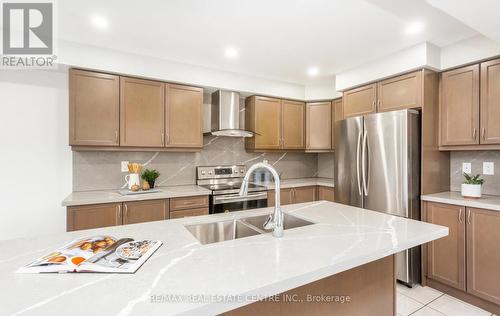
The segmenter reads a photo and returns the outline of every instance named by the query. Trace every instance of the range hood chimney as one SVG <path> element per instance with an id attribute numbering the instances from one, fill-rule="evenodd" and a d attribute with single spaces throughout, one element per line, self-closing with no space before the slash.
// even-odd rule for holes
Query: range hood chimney
<path id="1" fill-rule="evenodd" d="M 255 133 L 241 129 L 240 128 L 240 96 L 238 92 L 219 90 L 213 93 L 212 92 L 211 122 L 211 134 L 217 136 L 242 137 L 253 137 Z"/>

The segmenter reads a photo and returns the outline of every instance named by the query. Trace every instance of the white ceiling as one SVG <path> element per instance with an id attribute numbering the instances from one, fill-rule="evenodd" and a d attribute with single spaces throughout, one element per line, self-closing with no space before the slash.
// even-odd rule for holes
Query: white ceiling
<path id="1" fill-rule="evenodd" d="M 442 46 L 476 35 L 475 31 L 422 0 L 156 0 L 142 1 L 120 0 L 87 0 L 83 1 L 58 1 L 58 23 L 59 37 L 65 40 L 181 62 L 260 77 L 303 84 L 308 84 L 331 77 L 337 73 L 425 41 Z M 96 15 L 104 16 L 110 21 L 107 30 L 99 30 L 93 27 L 89 20 Z M 414 21 L 424 23 L 425 29 L 421 34 L 409 36 L 403 30 Z M 234 61 L 224 58 L 224 49 L 230 46 L 238 49 L 240 55 Z M 317 66 L 321 71 L 316 78 L 307 77 L 307 68 Z"/>

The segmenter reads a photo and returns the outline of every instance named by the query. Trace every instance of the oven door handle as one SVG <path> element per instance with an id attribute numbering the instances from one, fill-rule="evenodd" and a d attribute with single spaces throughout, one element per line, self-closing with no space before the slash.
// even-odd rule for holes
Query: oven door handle
<path id="1" fill-rule="evenodd" d="M 219 204 L 235 202 L 242 202 L 247 201 L 260 200 L 267 199 L 267 192 L 262 192 L 258 193 L 249 194 L 246 196 L 242 197 L 237 194 L 236 195 L 218 196 L 214 196 L 213 201 L 213 205 Z"/>

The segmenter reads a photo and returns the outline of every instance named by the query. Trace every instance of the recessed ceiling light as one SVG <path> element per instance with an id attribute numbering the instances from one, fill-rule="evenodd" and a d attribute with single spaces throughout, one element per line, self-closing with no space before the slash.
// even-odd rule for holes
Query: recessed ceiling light
<path id="1" fill-rule="evenodd" d="M 418 22 L 413 22 L 408 25 L 407 26 L 405 29 L 405 34 L 410 35 L 416 35 L 420 33 L 425 29 L 425 25 L 423 22 L 417 21 Z"/>
<path id="2" fill-rule="evenodd" d="M 107 28 L 109 24 L 107 19 L 105 17 L 98 15 L 96 15 L 91 17 L 91 22 L 93 26 L 99 29 L 105 29 Z"/>
<path id="3" fill-rule="evenodd" d="M 319 73 L 319 68 L 317 67 L 310 67 L 307 71 L 308 76 L 309 76 L 313 77 L 318 75 Z"/>
<path id="4" fill-rule="evenodd" d="M 225 57 L 229 59 L 234 59 L 239 56 L 238 50 L 232 47 L 228 47 L 230 48 L 226 48 L 224 52 Z"/>

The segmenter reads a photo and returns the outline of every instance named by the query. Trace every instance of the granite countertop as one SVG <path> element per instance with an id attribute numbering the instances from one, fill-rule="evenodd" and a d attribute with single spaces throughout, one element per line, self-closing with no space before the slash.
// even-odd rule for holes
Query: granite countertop
<path id="1" fill-rule="evenodd" d="M 426 195 L 421 195 L 421 200 L 426 201 L 442 203 L 462 206 L 480 208 L 492 210 L 500 211 L 500 196 L 488 195 L 484 195 L 479 199 L 474 199 L 466 198 L 462 197 L 460 192 L 445 192 Z"/>
<path id="2" fill-rule="evenodd" d="M 1 315 L 19 314 L 36 315 L 49 315 L 60 314 L 62 305 L 73 315 L 208 315 L 218 314 L 244 305 L 254 300 L 240 301 L 233 298 L 238 296 L 245 298 L 252 296 L 261 298 L 280 293 L 382 258 L 421 244 L 446 236 L 449 230 L 444 227 L 326 201 L 283 206 L 283 211 L 316 223 L 312 225 L 286 230 L 283 238 L 273 238 L 271 233 L 202 246 L 185 228 L 186 224 L 217 221 L 271 213 L 273 208 L 252 210 L 187 218 L 64 233 L 50 236 L 0 241 L 0 290 L 2 294 Z M 126 275 L 114 274 L 15 274 L 16 269 L 74 239 L 99 234 L 108 234 L 118 238 L 127 237 L 162 240 L 164 244 L 135 274 Z M 229 301 L 213 302 L 209 298 L 219 299 L 220 295 L 230 295 Z M 173 303 L 169 298 L 180 299 L 178 295 L 195 295 Z M 164 302 L 152 302 L 152 297 L 158 298 Z M 203 301 L 198 295 L 206 295 Z"/>
<path id="3" fill-rule="evenodd" d="M 157 187 L 161 192 L 131 195 L 122 195 L 116 190 L 104 190 L 88 191 L 74 192 L 62 201 L 62 206 L 73 206 L 109 203 L 115 203 L 133 201 L 173 198 L 177 197 L 192 196 L 207 195 L 211 194 L 211 191 L 202 187 L 195 185 L 180 185 L 182 186 Z M 282 180 L 281 188 L 284 188 L 319 185 L 324 186 L 333 187 L 333 179 L 325 178 L 302 178 L 300 179 L 288 179 Z M 269 184 L 263 184 L 269 189 L 274 189 L 274 183 Z"/>

